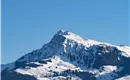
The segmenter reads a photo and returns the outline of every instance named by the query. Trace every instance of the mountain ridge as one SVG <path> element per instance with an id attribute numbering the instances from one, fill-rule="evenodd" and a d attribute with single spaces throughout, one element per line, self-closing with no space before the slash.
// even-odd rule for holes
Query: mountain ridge
<path id="1" fill-rule="evenodd" d="M 5 72 L 12 71 L 23 75 L 24 74 L 34 76 L 39 80 L 46 80 L 44 79 L 51 80 L 55 80 L 55 79 L 59 80 L 63 78 L 64 79 L 71 80 L 70 78 L 74 79 L 75 80 L 84 80 L 88 78 L 91 80 L 95 79 L 98 80 L 105 80 L 107 79 L 103 79 L 106 77 L 108 78 L 107 80 L 109 80 L 118 78 L 123 76 L 127 74 L 129 74 L 130 71 L 126 69 L 128 69 L 129 65 L 126 65 L 129 63 L 130 59 L 130 50 L 129 52 L 130 47 L 124 46 L 119 46 L 113 45 L 106 43 L 83 38 L 78 35 L 75 34 L 67 31 L 65 30 L 60 30 L 54 35 L 50 42 L 42 46 L 42 48 L 35 50 L 21 57 L 11 64 L 13 66 L 7 65 L 2 69 L 3 74 L 5 74 Z"/>

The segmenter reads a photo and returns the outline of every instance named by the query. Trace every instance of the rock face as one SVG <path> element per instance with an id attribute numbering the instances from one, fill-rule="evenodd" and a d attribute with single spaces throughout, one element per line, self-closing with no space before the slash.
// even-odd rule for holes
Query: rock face
<path id="1" fill-rule="evenodd" d="M 118 80 L 118 78 L 125 77 L 126 75 L 130 76 L 130 68 L 129 70 L 130 64 L 130 47 L 126 46 L 118 46 L 112 45 L 107 43 L 99 42 L 92 40 L 83 38 L 73 33 L 63 30 L 59 30 L 54 36 L 49 43 L 45 44 L 42 48 L 35 50 L 21 57 L 14 62 L 6 65 L 2 66 L 2 80 L 111 80 L 116 79 Z"/>

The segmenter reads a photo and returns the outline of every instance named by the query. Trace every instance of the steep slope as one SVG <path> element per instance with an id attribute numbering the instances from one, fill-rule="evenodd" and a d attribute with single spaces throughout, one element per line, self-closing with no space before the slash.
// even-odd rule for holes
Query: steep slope
<path id="1" fill-rule="evenodd" d="M 27 75 L 31 77 L 33 79 L 35 78 L 39 80 L 64 80 L 87 80 L 85 79 L 91 80 L 95 79 L 100 80 L 110 80 L 114 79 L 119 78 L 126 75 L 130 75 L 129 67 L 130 67 L 128 64 L 130 63 L 130 47 L 126 46 L 117 46 L 106 43 L 83 38 L 77 35 L 70 32 L 63 30 L 59 30 L 54 36 L 50 42 L 44 45 L 43 46 L 42 48 L 35 50 L 23 56 L 14 62 L 10 64 L 5 65 L 3 69 L 2 67 L 2 74 L 8 76 L 7 73 L 9 73 L 11 71 L 21 74 L 23 77 L 23 75 Z M 2 76 L 3 78 L 6 76 Z"/>

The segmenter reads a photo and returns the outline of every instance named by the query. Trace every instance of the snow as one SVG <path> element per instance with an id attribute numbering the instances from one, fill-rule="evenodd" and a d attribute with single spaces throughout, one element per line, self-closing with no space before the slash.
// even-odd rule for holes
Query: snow
<path id="1" fill-rule="evenodd" d="M 115 72 L 120 72 L 123 68 L 122 67 L 117 68 L 117 66 L 111 66 L 111 65 L 103 66 L 100 70 L 101 72 L 98 73 L 98 74 L 96 74 L 97 79 L 96 80 L 113 80 L 115 77 L 118 77 L 118 74 L 116 74 Z M 116 71 L 114 72 L 114 71 Z"/>
<path id="2" fill-rule="evenodd" d="M 126 57 L 130 57 L 130 47 L 126 46 L 116 46 L 119 50 L 123 51 L 122 55 Z"/>
<path id="3" fill-rule="evenodd" d="M 125 76 L 114 80 L 130 80 L 130 75 Z"/>
<path id="4" fill-rule="evenodd" d="M 57 35 L 60 35 L 64 37 L 65 37 L 65 41 L 63 43 L 63 47 L 62 45 L 59 49 L 56 44 L 54 49 L 53 47 L 53 50 L 49 43 L 44 45 L 42 48 L 37 50 L 33 51 L 35 57 L 32 57 L 32 54 L 29 54 L 25 55 L 23 59 L 18 60 L 16 60 L 21 62 L 24 61 L 31 62 L 39 60 L 49 58 L 47 57 L 54 56 L 56 54 L 61 54 L 69 52 L 73 52 L 72 51 L 74 47 L 74 45 L 78 44 L 78 47 L 80 47 L 75 49 L 78 50 L 79 49 L 83 46 L 85 46 L 85 50 L 86 49 L 94 45 L 101 45 L 105 47 L 106 46 L 116 47 L 117 48 L 123 52 L 120 54 L 126 57 L 130 57 L 130 47 L 124 46 L 119 46 L 108 44 L 109 43 L 100 42 L 88 39 L 83 38 L 78 35 L 75 34 L 64 30 L 62 30 L 58 32 L 55 37 L 60 37 Z M 94 49 L 94 53 L 96 53 L 96 51 L 98 50 Z M 100 56 L 100 53 L 99 54 Z"/>
<path id="5" fill-rule="evenodd" d="M 115 47 L 124 52 L 124 53 L 121 54 L 126 57 L 130 57 L 130 47 L 128 46 L 118 46 L 107 43 L 103 42 L 99 42 L 94 40 L 88 39 L 83 38 L 78 35 L 75 34 L 67 31 L 68 34 L 67 35 L 63 35 L 64 32 L 67 32 L 65 30 L 61 30 L 59 34 L 60 35 L 64 36 L 67 40 L 68 39 L 76 41 L 77 43 L 85 45 L 86 47 L 90 47 L 90 46 L 103 44 L 104 45 Z M 72 46 L 72 45 L 71 44 L 71 46 Z"/>
<path id="6" fill-rule="evenodd" d="M 77 35 L 70 32 L 68 32 L 68 35 L 62 35 L 68 39 L 73 40 L 79 43 L 80 44 L 82 44 L 88 47 L 89 47 L 95 44 L 101 44 L 98 42 L 93 40 L 85 39 Z"/>
<path id="7" fill-rule="evenodd" d="M 87 71 L 95 75 L 97 79 L 98 80 L 111 80 L 118 76 L 115 72 L 119 72 L 124 69 L 123 68 L 123 67 L 118 66 L 106 65 L 102 66 L 98 71 L 98 69 L 94 69 L 92 68 L 94 63 L 95 63 L 96 58 L 95 57 L 97 51 L 98 50 L 94 48 L 93 51 L 94 57 L 91 53 L 90 55 L 91 52 L 86 52 L 86 50 L 92 46 L 97 45 L 101 46 L 106 47 L 106 46 L 115 47 L 119 50 L 122 51 L 121 56 L 130 57 L 130 47 L 126 46 L 118 46 L 107 43 L 95 41 L 93 40 L 83 38 L 78 35 L 75 34 L 64 30 L 60 30 L 56 35 L 57 38 L 59 34 L 60 35 L 65 38 L 64 42 L 58 47 L 60 45 L 54 45 L 54 47 L 53 49 L 51 45 L 50 47 L 50 43 L 45 44 L 42 48 L 39 49 L 32 52 L 33 54 L 33 55 L 30 53 L 25 55 L 23 59 L 18 59 L 17 61 L 21 62 L 23 61 L 27 61 L 27 63 L 32 63 L 40 65 L 41 66 L 36 67 L 32 67 L 26 66 L 26 68 L 17 68 L 15 71 L 22 74 L 26 74 L 34 76 L 39 80 L 60 80 L 62 77 L 63 79 L 66 78 L 62 76 L 52 77 L 53 74 L 54 76 L 54 72 L 58 72 L 59 73 L 66 70 L 71 69 L 69 70 Z M 67 56 L 63 56 L 66 54 L 71 54 L 77 57 L 78 56 L 80 56 L 76 54 L 79 54 L 83 56 L 80 57 L 87 56 L 88 58 L 87 63 L 85 66 L 82 57 L 80 60 L 78 59 L 74 60 L 76 61 L 70 61 L 70 60 Z M 2 70 L 8 68 L 8 70 L 12 69 L 16 66 L 13 64 L 16 62 L 12 62 L 14 63 L 7 64 L 3 67 L 2 66 Z M 47 62 L 47 64 L 43 64 L 38 62 L 36 62 L 40 60 L 51 60 L 51 62 Z M 79 80 L 81 79 L 75 76 L 72 76 L 72 80 Z M 126 78 L 130 79 L 129 75 L 128 77 L 126 76 L 127 77 L 116 79 L 119 80 L 125 80 Z M 83 64 L 81 64 L 77 62 L 75 62 L 79 60 L 81 62 L 83 63 Z M 82 50 L 82 54 L 80 53 L 75 53 L 77 52 Z M 102 56 L 102 53 L 98 53 L 98 55 Z M 90 64 L 90 68 L 88 68 L 89 62 Z M 94 59 L 90 62 L 90 58 L 91 60 L 92 58 Z M 118 60 L 120 60 L 120 57 L 118 57 Z M 106 51 L 106 53 L 108 52 L 110 51 Z M 82 49 L 83 49 L 85 50 L 83 51 Z M 76 45 L 76 49 L 75 47 Z"/>
<path id="8" fill-rule="evenodd" d="M 117 66 L 106 65 L 108 66 L 103 66 L 103 70 L 107 72 L 111 72 L 116 70 L 117 68 Z"/>
<path id="9" fill-rule="evenodd" d="M 60 79 L 58 79 L 59 77 L 48 77 L 53 75 L 53 72 L 57 72 L 59 73 L 66 70 L 71 69 L 69 70 L 74 70 L 85 71 L 84 69 L 77 67 L 74 65 L 70 63 L 72 62 L 67 61 L 67 58 L 63 57 L 56 55 L 58 56 L 55 56 L 51 58 L 46 59 L 46 60 L 51 59 L 52 62 L 47 62 L 47 64 L 40 64 L 43 65 L 36 68 L 23 69 L 21 68 L 14 70 L 17 72 L 22 74 L 26 74 L 34 76 L 39 80 L 53 80 L 57 79 L 56 80 L 60 80 L 61 78 L 65 78 L 62 76 L 60 76 Z M 98 80 L 109 80 L 113 79 L 118 76 L 117 74 L 112 71 L 117 71 L 117 72 L 122 70 L 122 68 L 121 67 L 117 68 L 117 66 L 116 66 L 106 65 L 108 66 L 103 66 L 100 70 L 99 72 L 97 69 L 91 69 L 93 68 L 86 70 L 96 75 L 97 79 Z M 75 78 L 71 80 L 80 80 L 79 78 L 73 77 Z M 35 64 L 39 64 L 40 63 L 34 62 Z"/>
<path id="10" fill-rule="evenodd" d="M 31 75 L 36 77 L 40 80 L 52 80 L 44 77 L 47 76 L 52 76 L 54 71 L 57 72 L 61 73 L 59 72 L 67 70 L 69 69 L 73 69 L 71 70 L 75 69 L 75 66 L 68 62 L 65 62 L 58 57 L 60 56 L 56 56 L 49 59 L 53 60 L 51 61 L 53 62 L 49 62 L 46 64 L 40 64 L 43 66 L 40 66 L 36 68 L 32 68 L 32 67 L 27 69 L 19 68 L 15 70 L 17 72 L 22 74 L 26 74 Z M 34 63 L 38 64 L 40 63 L 35 62 Z M 42 77 L 43 75 L 43 79 Z"/>

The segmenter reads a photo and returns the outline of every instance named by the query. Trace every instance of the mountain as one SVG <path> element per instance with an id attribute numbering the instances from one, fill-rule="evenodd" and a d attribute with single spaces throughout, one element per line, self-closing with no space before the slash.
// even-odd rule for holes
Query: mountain
<path id="1" fill-rule="evenodd" d="M 1 66 L 4 66 L 6 64 L 1 64 Z"/>
<path id="2" fill-rule="evenodd" d="M 129 80 L 130 78 L 130 51 L 130 47 L 126 46 L 119 46 L 113 45 L 106 43 L 83 38 L 73 33 L 63 30 L 59 30 L 53 37 L 49 43 L 45 44 L 39 49 L 33 51 L 21 57 L 14 62 L 7 64 L 2 66 L 1 77 L 2 80 L 115 80 L 113 79 L 120 80 Z"/>

